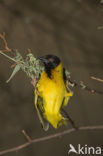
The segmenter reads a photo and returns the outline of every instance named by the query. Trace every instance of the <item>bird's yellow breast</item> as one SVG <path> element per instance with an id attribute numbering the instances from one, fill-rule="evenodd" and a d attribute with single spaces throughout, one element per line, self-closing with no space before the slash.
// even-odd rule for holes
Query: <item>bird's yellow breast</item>
<path id="1" fill-rule="evenodd" d="M 63 78 L 62 64 L 60 63 L 56 68 L 51 71 L 51 77 L 50 79 L 45 71 L 42 72 L 41 77 L 37 85 L 38 91 L 39 96 L 43 99 L 43 104 L 44 114 L 43 114 L 46 119 L 56 128 L 61 120 L 63 119 L 61 114 L 60 113 L 60 109 L 63 103 L 63 100 L 67 95 L 68 94 L 66 88 Z M 67 101 L 68 103 L 68 100 Z"/>

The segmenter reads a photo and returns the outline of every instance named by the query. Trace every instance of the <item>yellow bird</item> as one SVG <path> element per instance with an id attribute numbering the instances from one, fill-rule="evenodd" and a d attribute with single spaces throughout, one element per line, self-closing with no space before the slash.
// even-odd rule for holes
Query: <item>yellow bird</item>
<path id="1" fill-rule="evenodd" d="M 56 128 L 60 125 L 65 124 L 67 119 L 62 116 L 61 112 L 61 108 L 62 108 L 67 105 L 70 98 L 72 95 L 72 91 L 68 92 L 66 86 L 64 69 L 61 61 L 57 56 L 51 55 L 46 55 L 39 58 L 43 63 L 45 68 L 45 69 L 42 73 L 38 82 L 35 88 L 35 105 L 39 118 L 44 129 L 47 130 L 48 128 L 48 124 L 46 123 L 50 123 L 54 128 Z"/>

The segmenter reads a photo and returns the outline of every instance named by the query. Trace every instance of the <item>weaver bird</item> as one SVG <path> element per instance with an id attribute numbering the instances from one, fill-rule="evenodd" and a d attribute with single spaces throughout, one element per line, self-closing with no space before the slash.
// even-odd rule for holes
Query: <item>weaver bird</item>
<path id="1" fill-rule="evenodd" d="M 73 95 L 71 91 L 68 92 L 66 86 L 66 78 L 63 66 L 61 61 L 57 56 L 51 55 L 46 55 L 39 58 L 44 65 L 45 69 L 42 73 L 38 82 L 35 88 L 35 106 L 41 123 L 44 129 L 47 130 L 48 128 L 48 124 L 46 123 L 50 123 L 54 128 L 56 128 L 60 125 L 65 124 L 67 119 L 66 118 L 62 116 L 61 111 L 62 108 L 67 105 L 70 98 Z M 69 119 L 72 123 L 72 121 L 69 117 Z M 66 115 L 65 111 L 64 112 Z"/>

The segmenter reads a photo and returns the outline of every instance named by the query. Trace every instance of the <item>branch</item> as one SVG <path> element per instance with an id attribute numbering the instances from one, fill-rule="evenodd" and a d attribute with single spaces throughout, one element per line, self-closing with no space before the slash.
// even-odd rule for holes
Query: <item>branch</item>
<path id="1" fill-rule="evenodd" d="M 91 88 L 90 87 L 85 85 L 82 80 L 81 82 L 80 80 L 80 83 L 78 83 L 69 79 L 68 80 L 68 85 L 74 87 L 78 87 L 82 89 L 83 90 L 85 90 L 93 94 L 96 93 L 97 94 L 101 94 L 102 96 L 103 92 L 103 91 L 96 90 Z"/>
<path id="2" fill-rule="evenodd" d="M 0 151 L 0 155 L 7 154 L 7 153 L 16 152 L 34 143 L 36 143 L 46 141 L 51 139 L 60 137 L 71 133 L 76 131 L 76 132 L 80 131 L 89 130 L 103 130 L 103 125 L 98 125 L 100 126 L 85 126 L 79 127 L 77 131 L 73 128 L 67 130 L 57 133 L 53 134 L 43 137 L 35 139 L 29 139 L 31 140 L 27 142 L 18 146 L 12 147 L 14 148 L 5 149 L 7 150 Z"/>
<path id="3" fill-rule="evenodd" d="M 103 79 L 102 79 L 92 76 L 91 79 L 96 80 L 103 83 Z"/>

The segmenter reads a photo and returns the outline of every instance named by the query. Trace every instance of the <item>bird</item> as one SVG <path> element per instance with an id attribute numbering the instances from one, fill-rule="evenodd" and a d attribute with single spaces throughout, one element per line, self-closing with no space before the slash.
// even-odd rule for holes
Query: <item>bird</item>
<path id="1" fill-rule="evenodd" d="M 37 83 L 35 89 L 34 93 L 35 95 L 35 102 L 34 100 L 36 110 L 43 128 L 44 130 L 48 130 L 49 126 L 50 123 L 55 129 L 59 127 L 59 126 L 67 123 L 67 118 L 64 117 L 61 113 L 61 109 L 68 104 L 70 97 L 73 96 L 73 92 L 71 91 L 68 92 L 67 90 L 66 81 L 65 69 L 63 66 L 62 62 L 59 57 L 54 55 L 48 54 L 49 55 L 45 55 L 38 58 L 43 64 L 44 65 L 44 69 L 40 76 L 40 78 Z"/>

